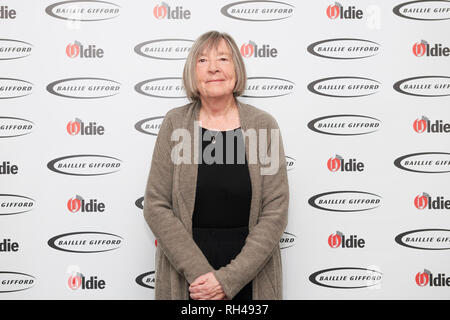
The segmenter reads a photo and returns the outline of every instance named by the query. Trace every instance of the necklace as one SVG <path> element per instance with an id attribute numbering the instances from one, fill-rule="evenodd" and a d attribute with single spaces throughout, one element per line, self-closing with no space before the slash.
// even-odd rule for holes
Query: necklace
<path id="1" fill-rule="evenodd" d="M 216 142 L 216 137 L 220 131 L 216 131 L 218 132 L 213 136 L 212 137 L 211 141 L 214 145 Z"/>

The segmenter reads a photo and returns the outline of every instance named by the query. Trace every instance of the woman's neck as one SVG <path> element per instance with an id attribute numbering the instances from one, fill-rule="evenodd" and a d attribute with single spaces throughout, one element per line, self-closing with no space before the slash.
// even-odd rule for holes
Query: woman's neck
<path id="1" fill-rule="evenodd" d="M 202 107 L 208 116 L 212 118 L 222 118 L 226 116 L 230 111 L 237 107 L 236 102 L 234 96 L 229 96 L 225 98 L 221 97 L 207 98 L 203 97 L 200 98 Z"/>

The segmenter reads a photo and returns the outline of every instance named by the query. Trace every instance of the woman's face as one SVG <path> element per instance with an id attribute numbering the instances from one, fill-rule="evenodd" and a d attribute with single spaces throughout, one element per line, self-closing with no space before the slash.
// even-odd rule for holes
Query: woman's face
<path id="1" fill-rule="evenodd" d="M 212 48 L 207 52 L 201 52 L 196 63 L 196 80 L 199 93 L 201 97 L 211 98 L 215 98 L 232 95 L 236 80 L 235 68 L 233 63 L 231 51 L 223 38 L 221 40 L 217 48 Z"/>

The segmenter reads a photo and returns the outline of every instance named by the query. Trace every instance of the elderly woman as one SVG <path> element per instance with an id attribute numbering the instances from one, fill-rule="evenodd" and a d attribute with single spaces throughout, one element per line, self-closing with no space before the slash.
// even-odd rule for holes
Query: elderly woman
<path id="1" fill-rule="evenodd" d="M 155 299 L 234 300 L 282 299 L 282 268 L 279 242 L 287 223 L 289 191 L 283 143 L 276 120 L 269 113 L 236 100 L 245 91 L 246 75 L 243 60 L 235 42 L 228 34 L 211 31 L 200 36 L 192 46 L 184 68 L 183 82 L 187 95 L 191 103 L 171 110 L 165 115 L 156 140 L 144 199 L 144 217 L 157 239 Z M 264 171 L 269 165 L 272 169 Z"/>

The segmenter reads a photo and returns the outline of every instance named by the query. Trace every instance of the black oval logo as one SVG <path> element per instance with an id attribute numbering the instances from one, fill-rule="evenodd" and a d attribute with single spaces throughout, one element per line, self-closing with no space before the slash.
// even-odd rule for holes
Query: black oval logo
<path id="1" fill-rule="evenodd" d="M 12 215 L 24 213 L 30 211 L 34 208 L 35 204 L 35 200 L 31 198 L 23 196 L 11 194 L 0 194 L 0 216 Z"/>
<path id="2" fill-rule="evenodd" d="M 153 289 L 155 288 L 155 271 L 149 271 L 151 272 L 144 273 L 138 276 L 135 280 L 137 284 L 146 288 Z"/>
<path id="3" fill-rule="evenodd" d="M 63 234 L 55 236 L 48 240 L 48 245 L 52 248 L 61 251 L 75 253 L 93 253 L 104 252 L 117 249 L 122 245 L 123 238 L 114 234 L 102 232 L 90 231 L 84 232 L 75 232 Z"/>
<path id="4" fill-rule="evenodd" d="M 444 152 L 423 152 L 417 153 L 409 154 L 402 156 L 394 160 L 394 164 L 397 168 L 408 171 L 412 172 L 421 173 L 446 173 L 450 172 L 450 153 Z M 414 160 L 407 160 L 411 158 Z"/>
<path id="5" fill-rule="evenodd" d="M 380 44 L 369 40 L 350 38 L 337 38 L 335 39 L 328 39 L 315 42 L 311 44 L 307 47 L 307 51 L 313 55 L 324 58 L 333 59 L 359 59 L 371 57 L 378 54 Z M 340 50 L 334 50 L 337 46 Z"/>
<path id="6" fill-rule="evenodd" d="M 114 173 L 120 170 L 123 162 L 121 160 L 110 156 L 86 154 L 87 155 L 73 155 L 61 157 L 50 161 L 47 165 L 48 169 L 54 172 L 62 174 L 78 176 L 87 176 L 104 175 Z"/>
<path id="7" fill-rule="evenodd" d="M 359 191 L 333 191 L 315 195 L 308 200 L 309 205 L 313 207 L 321 210 L 337 212 L 351 212 L 366 211 L 374 209 L 381 205 L 381 196 L 372 193 Z"/>
<path id="8" fill-rule="evenodd" d="M 340 267 L 336 268 L 331 268 L 317 271 L 310 275 L 309 278 L 310 282 L 317 285 L 329 288 L 342 289 L 354 289 L 371 287 L 380 284 L 383 274 L 379 271 L 371 269 L 356 267 Z"/>
<path id="9" fill-rule="evenodd" d="M 144 197 L 142 197 L 138 199 L 135 202 L 135 204 L 138 208 L 143 210 L 144 208 L 143 203 L 144 205 Z"/>
<path id="10" fill-rule="evenodd" d="M 446 20 L 450 19 L 450 2 L 445 0 L 421 0 L 417 1 L 412 1 L 404 3 L 398 5 L 393 8 L 393 13 L 400 17 L 408 19 L 426 21 L 431 21 Z M 412 15 L 407 15 L 408 13 L 412 13 Z"/>
<path id="11" fill-rule="evenodd" d="M 380 90 L 381 83 L 373 79 L 353 76 L 338 76 L 336 77 L 331 77 L 319 79 L 312 82 L 307 86 L 308 90 L 313 93 L 316 94 L 329 97 L 346 98 L 350 98 L 368 96 L 376 93 Z"/>
<path id="12" fill-rule="evenodd" d="M 4 271 L 0 271 L 0 293 L 5 293 L 16 292 L 26 290 L 31 288 L 34 284 L 36 278 L 34 276 L 27 274 L 18 272 Z"/>
<path id="13" fill-rule="evenodd" d="M 309 129 L 315 132 L 323 134 L 341 136 L 345 136 L 362 135 L 372 133 L 378 131 L 381 121 L 376 118 L 367 116 L 351 114 L 343 114 L 341 115 L 333 115 L 321 117 L 311 120 L 307 125 Z"/>
<path id="14" fill-rule="evenodd" d="M 424 97 L 441 97 L 450 95 L 450 77 L 446 76 L 418 76 L 404 79 L 397 82 L 393 85 L 394 90 L 400 93 L 413 96 Z"/>
<path id="15" fill-rule="evenodd" d="M 446 250 L 450 249 L 450 229 L 418 229 L 401 233 L 395 237 L 395 242 L 400 245 L 410 248 L 424 250 Z"/>

